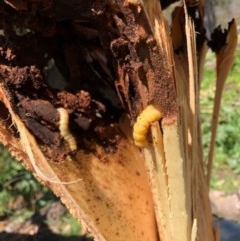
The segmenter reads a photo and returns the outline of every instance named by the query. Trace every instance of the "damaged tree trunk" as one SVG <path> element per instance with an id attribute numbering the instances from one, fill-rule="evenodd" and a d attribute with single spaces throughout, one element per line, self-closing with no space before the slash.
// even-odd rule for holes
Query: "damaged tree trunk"
<path id="1" fill-rule="evenodd" d="M 218 230 L 213 227 L 208 192 L 212 158 L 211 154 L 209 158 L 207 177 L 202 151 L 199 111 L 199 91 L 204 59 L 207 48 L 203 23 L 203 14 L 204 1 L 183 1 L 173 10 L 171 30 L 163 15 L 165 10 L 173 1 L 139 0 L 73 0 L 69 1 L 33 0 L 22 1 L 6 0 L 0 3 L 1 19 L 0 23 L 3 33 L 0 37 L 0 140 L 38 179 L 53 190 L 62 200 L 75 217 L 85 225 L 97 241 L 143 240 L 148 241 L 168 241 L 219 240 Z M 229 29 L 222 33 L 219 28 L 214 34 L 222 40 L 216 48 L 216 40 L 212 40 L 211 45 L 218 55 L 218 65 L 225 59 L 228 64 L 220 80 L 223 86 L 226 75 L 232 64 L 237 41 L 236 25 L 233 20 L 229 25 Z M 214 119 L 216 123 L 222 89 L 216 91 L 217 98 Z"/>

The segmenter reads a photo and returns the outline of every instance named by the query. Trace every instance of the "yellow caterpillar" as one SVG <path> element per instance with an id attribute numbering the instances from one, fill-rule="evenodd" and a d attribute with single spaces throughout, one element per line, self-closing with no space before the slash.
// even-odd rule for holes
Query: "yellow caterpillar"
<path id="1" fill-rule="evenodd" d="M 59 119 L 59 127 L 60 133 L 63 138 L 69 145 L 71 151 L 73 151 L 77 150 L 77 144 L 76 140 L 72 134 L 70 132 L 68 127 L 69 119 L 69 115 L 67 110 L 63 108 L 58 108 L 57 110 L 59 113 L 60 118 Z"/>
<path id="2" fill-rule="evenodd" d="M 149 127 L 150 126 L 152 122 L 159 121 L 162 117 L 163 116 L 161 112 L 155 107 L 153 105 L 149 105 L 142 111 L 138 117 L 136 122 L 133 127 L 133 137 L 135 145 L 139 147 L 145 147 L 147 144 L 147 134 Z"/>

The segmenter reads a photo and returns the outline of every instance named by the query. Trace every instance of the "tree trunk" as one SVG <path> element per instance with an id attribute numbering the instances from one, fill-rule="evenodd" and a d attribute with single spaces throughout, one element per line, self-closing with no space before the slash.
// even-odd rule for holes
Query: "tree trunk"
<path id="1" fill-rule="evenodd" d="M 0 23 L 4 34 L 0 36 L 0 110 L 0 140 L 40 181 L 52 189 L 78 220 L 85 224 L 96 240 L 103 241 L 141 240 L 148 241 L 168 241 L 219 240 L 218 230 L 213 227 L 208 193 L 209 185 L 205 173 L 206 165 L 203 161 L 199 112 L 199 91 L 204 59 L 207 47 L 203 25 L 203 13 L 204 1 L 184 1 L 173 10 L 171 30 L 163 15 L 164 11 L 174 1 L 142 0 L 94 0 L 90 1 L 80 0 L 59 1 L 43 0 L 6 0 L 0 3 L 1 15 Z M 228 68 L 220 75 L 225 76 L 232 64 L 236 41 L 236 25 L 233 20 L 225 32 L 216 31 L 223 41 L 217 47 L 218 65 L 223 59 L 227 59 Z M 211 155 L 209 160 L 208 179 L 211 172 Z M 213 39 L 211 45 L 214 50 L 218 41 Z M 223 91 L 220 87 L 216 95 Z M 221 98 L 217 98 L 216 103 L 220 103 Z"/>

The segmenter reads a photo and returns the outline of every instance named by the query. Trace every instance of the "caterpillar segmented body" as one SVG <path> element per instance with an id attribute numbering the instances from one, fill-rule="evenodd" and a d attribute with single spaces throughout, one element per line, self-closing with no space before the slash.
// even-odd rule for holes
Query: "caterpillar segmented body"
<path id="1" fill-rule="evenodd" d="M 59 121 L 59 127 L 60 133 L 64 140 L 68 143 L 71 150 L 72 151 L 78 150 L 77 149 L 77 143 L 75 138 L 70 132 L 68 127 L 69 121 L 69 115 L 66 109 L 62 108 L 58 108 L 57 110 L 58 110 L 60 118 Z"/>
<path id="2" fill-rule="evenodd" d="M 133 137 L 135 145 L 139 147 L 145 147 L 147 144 L 147 136 L 148 130 L 152 122 L 159 121 L 162 117 L 163 116 L 161 112 L 155 107 L 153 105 L 149 105 L 142 111 L 138 117 L 136 122 L 133 127 Z"/>

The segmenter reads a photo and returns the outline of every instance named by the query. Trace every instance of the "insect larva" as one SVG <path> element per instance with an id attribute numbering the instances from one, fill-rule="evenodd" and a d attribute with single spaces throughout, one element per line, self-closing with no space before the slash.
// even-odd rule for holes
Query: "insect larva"
<path id="1" fill-rule="evenodd" d="M 135 145 L 139 147 L 145 147 L 147 144 L 147 134 L 149 127 L 150 126 L 152 122 L 159 121 L 162 117 L 163 116 L 161 112 L 155 107 L 153 105 L 149 105 L 142 111 L 138 117 L 136 122 L 133 127 L 133 137 Z"/>
<path id="2" fill-rule="evenodd" d="M 76 140 L 72 134 L 70 132 L 68 127 L 69 119 L 69 115 L 66 109 L 62 108 L 58 108 L 57 110 L 58 110 L 60 118 L 59 119 L 59 127 L 60 133 L 64 140 L 68 143 L 71 150 L 72 151 L 78 150 L 77 149 L 77 144 Z"/>

